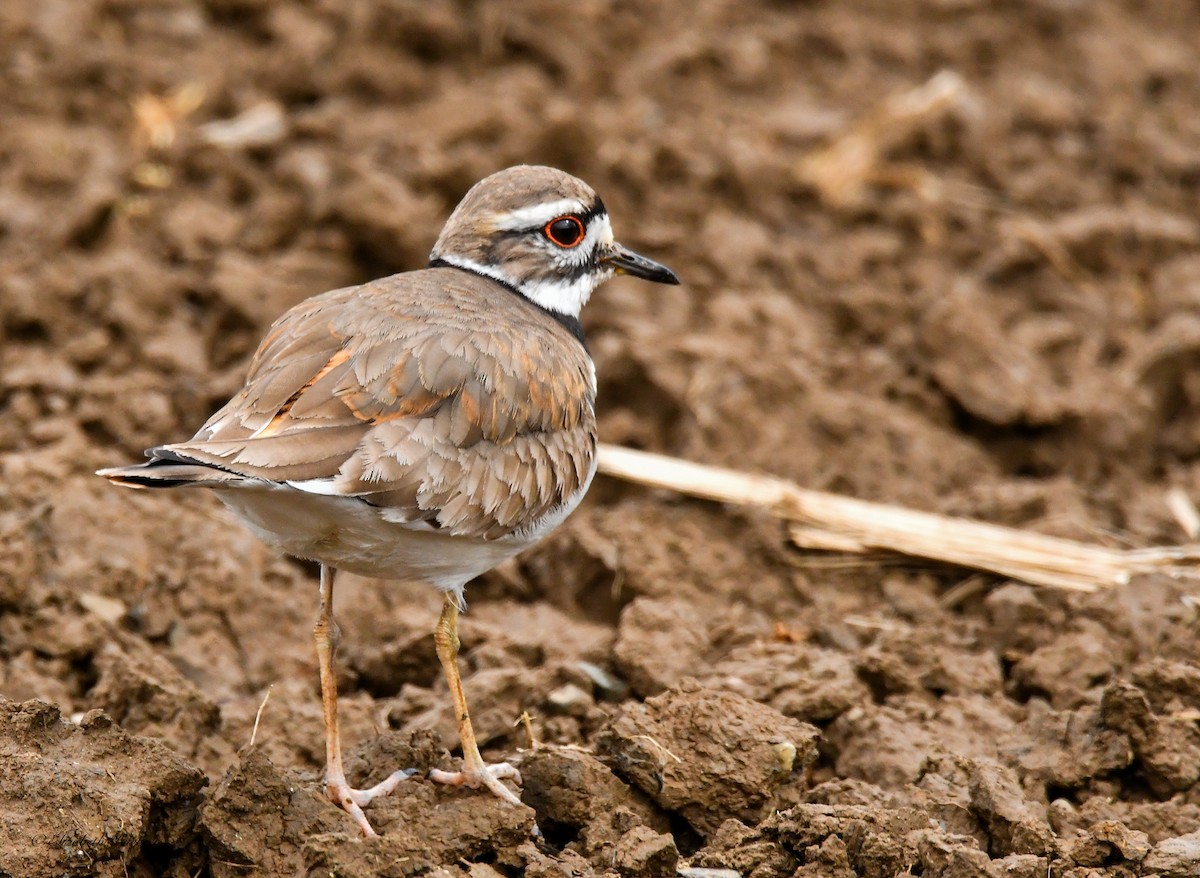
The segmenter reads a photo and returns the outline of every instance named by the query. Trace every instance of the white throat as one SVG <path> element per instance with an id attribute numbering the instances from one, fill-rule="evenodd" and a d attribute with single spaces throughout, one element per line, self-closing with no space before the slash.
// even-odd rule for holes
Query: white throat
<path id="1" fill-rule="evenodd" d="M 519 287 L 523 295 L 544 309 L 571 317 L 577 317 L 599 283 L 611 276 L 612 271 L 586 274 L 570 281 L 564 279 L 544 280 L 531 283 L 527 282 Z"/>

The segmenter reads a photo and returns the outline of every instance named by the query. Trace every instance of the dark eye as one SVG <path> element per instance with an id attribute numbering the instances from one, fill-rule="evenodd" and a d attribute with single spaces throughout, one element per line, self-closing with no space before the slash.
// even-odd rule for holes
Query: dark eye
<path id="1" fill-rule="evenodd" d="M 544 231 L 547 238 L 560 247 L 569 248 L 576 246 L 582 241 L 585 235 L 585 231 L 582 221 L 576 216 L 564 216 L 553 220 L 545 226 Z"/>

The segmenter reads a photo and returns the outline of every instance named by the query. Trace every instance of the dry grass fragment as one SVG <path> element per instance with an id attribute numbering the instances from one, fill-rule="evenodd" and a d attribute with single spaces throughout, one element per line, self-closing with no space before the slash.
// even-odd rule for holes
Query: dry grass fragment
<path id="1" fill-rule="evenodd" d="M 198 82 L 188 82 L 166 95 L 142 94 L 135 99 L 132 106 L 134 126 L 132 137 L 135 148 L 140 152 L 148 149 L 161 150 L 169 148 L 175 141 L 179 123 L 198 109 L 205 101 L 207 94 L 206 86 Z"/>
<path id="2" fill-rule="evenodd" d="M 992 573 L 1037 586 L 1086 592 L 1127 584 L 1134 575 L 1156 573 L 1177 577 L 1200 578 L 1200 544 L 1127 550 L 1083 543 L 1012 528 L 800 488 L 786 480 L 709 466 L 612 445 L 600 445 L 599 472 L 628 481 L 719 502 L 762 508 L 790 523 L 790 537 L 799 547 L 849 553 L 886 551 Z"/>
<path id="3" fill-rule="evenodd" d="M 228 149 L 261 148 L 273 145 L 284 139 L 288 132 L 288 122 L 286 113 L 282 105 L 274 101 L 265 101 L 254 105 L 232 118 L 209 122 L 199 127 L 199 135 L 205 142 Z"/>
<path id="4" fill-rule="evenodd" d="M 268 686 L 261 702 L 256 712 L 249 744 L 250 748 L 254 746 L 256 741 L 259 728 L 262 717 L 273 688 L 273 684 Z"/>
<path id="5" fill-rule="evenodd" d="M 1168 490 L 1166 496 L 1166 502 L 1169 510 L 1189 540 L 1195 540 L 1200 534 L 1200 513 L 1186 491 L 1176 485 Z"/>

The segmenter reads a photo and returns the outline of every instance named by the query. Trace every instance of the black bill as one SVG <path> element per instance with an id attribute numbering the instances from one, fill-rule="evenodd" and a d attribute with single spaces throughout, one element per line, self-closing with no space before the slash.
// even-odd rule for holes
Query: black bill
<path id="1" fill-rule="evenodd" d="M 610 247 L 608 252 L 600 257 L 601 262 L 614 268 L 617 274 L 625 274 L 658 283 L 677 285 L 681 283 L 676 274 L 666 266 L 642 256 L 614 242 Z"/>

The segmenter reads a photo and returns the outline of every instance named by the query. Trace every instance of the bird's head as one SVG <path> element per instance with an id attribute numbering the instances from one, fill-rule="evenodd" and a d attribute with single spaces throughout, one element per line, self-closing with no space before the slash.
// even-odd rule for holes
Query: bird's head
<path id="1" fill-rule="evenodd" d="M 667 267 L 630 251 L 614 240 L 609 217 L 602 201 L 586 183 L 557 169 L 541 166 L 515 166 L 488 176 L 471 188 L 449 217 L 432 251 L 431 264 L 452 266 L 490 277 L 510 287 L 549 312 L 575 318 L 598 285 L 616 274 L 626 274 L 664 284 L 679 284 L 677 276 Z"/>

